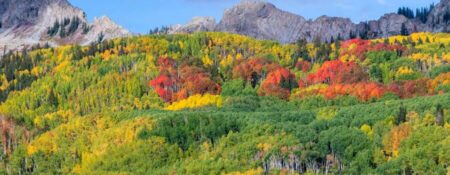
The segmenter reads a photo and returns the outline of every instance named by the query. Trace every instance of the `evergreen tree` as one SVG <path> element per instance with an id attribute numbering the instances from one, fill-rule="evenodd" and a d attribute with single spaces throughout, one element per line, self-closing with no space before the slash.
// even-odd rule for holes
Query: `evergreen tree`
<path id="1" fill-rule="evenodd" d="M 82 59 L 83 58 L 83 54 L 80 46 L 79 45 L 75 45 L 74 47 L 73 45 L 72 51 L 73 55 L 72 53 L 72 60 L 73 60 L 77 61 Z"/>
<path id="2" fill-rule="evenodd" d="M 402 123 L 406 122 L 407 109 L 403 106 L 403 105 L 402 103 L 399 109 L 399 112 L 396 119 L 396 125 L 400 125 Z"/>
<path id="3" fill-rule="evenodd" d="M 83 32 L 83 34 L 87 34 L 89 32 L 90 28 L 87 24 L 83 22 L 82 26 Z"/>
<path id="4" fill-rule="evenodd" d="M 48 28 L 47 30 L 47 34 L 52 37 L 56 35 L 59 31 L 60 27 L 60 23 L 57 21 L 56 20 L 52 27 Z"/>
<path id="5" fill-rule="evenodd" d="M 440 126 L 444 126 L 444 110 L 441 104 L 438 104 L 436 108 L 436 125 Z"/>
<path id="6" fill-rule="evenodd" d="M 68 35 L 70 35 L 77 31 L 78 27 L 79 29 L 80 19 L 78 17 L 74 17 L 71 21 L 70 26 L 69 24 L 69 28 L 67 34 Z"/>
<path id="7" fill-rule="evenodd" d="M 335 53 L 334 53 L 337 59 L 338 57 L 339 59 L 341 45 L 341 41 L 339 40 L 338 39 L 335 43 Z"/>
<path id="8" fill-rule="evenodd" d="M 400 34 L 404 36 L 410 35 L 409 34 L 408 30 L 405 24 L 404 22 L 401 27 L 401 31 Z"/>
<path id="9" fill-rule="evenodd" d="M 105 36 L 103 32 L 102 32 L 98 35 L 97 39 L 97 43 L 99 43 L 103 42 Z"/>
<path id="10" fill-rule="evenodd" d="M 308 43 L 307 43 L 306 39 L 300 39 L 296 42 L 297 48 L 295 55 L 297 55 L 294 57 L 299 58 L 301 58 L 305 60 L 309 60 L 309 58 L 307 46 Z"/>
<path id="11" fill-rule="evenodd" d="M 61 27 L 60 33 L 59 34 L 61 38 L 65 38 L 67 36 L 66 33 L 65 27 Z"/>
<path id="12" fill-rule="evenodd" d="M 407 7 L 403 7 L 399 8 L 397 13 L 400 15 L 402 15 L 408 18 L 409 19 L 413 19 L 415 17 L 414 12 L 413 10 Z"/>
<path id="13" fill-rule="evenodd" d="M 58 105 L 58 101 L 55 93 L 53 89 L 54 88 L 51 88 L 48 93 L 47 102 L 51 105 L 55 106 L 56 108 Z"/>
<path id="14" fill-rule="evenodd" d="M 350 39 L 355 39 L 356 38 L 356 34 L 352 31 L 350 31 L 349 36 Z"/>
<path id="15" fill-rule="evenodd" d="M 443 17 L 443 21 L 445 25 L 446 24 L 450 21 L 450 10 L 447 10 Z"/>

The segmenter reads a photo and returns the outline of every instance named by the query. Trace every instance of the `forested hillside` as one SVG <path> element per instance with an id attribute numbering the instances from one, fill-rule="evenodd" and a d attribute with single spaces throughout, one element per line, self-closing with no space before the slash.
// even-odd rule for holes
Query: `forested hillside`
<path id="1" fill-rule="evenodd" d="M 274 41 L 264 41 L 227 33 L 197 33 L 191 34 L 140 36 L 103 41 L 84 47 L 74 45 L 55 48 L 37 46 L 31 51 L 9 53 L 0 60 L 0 133 L 2 152 L 0 170 L 8 174 L 253 174 L 448 174 L 450 159 L 450 34 L 415 33 L 409 36 L 399 36 L 375 40 L 354 39 L 345 41 L 335 40 L 329 43 L 299 41 L 295 44 L 282 45 Z"/>

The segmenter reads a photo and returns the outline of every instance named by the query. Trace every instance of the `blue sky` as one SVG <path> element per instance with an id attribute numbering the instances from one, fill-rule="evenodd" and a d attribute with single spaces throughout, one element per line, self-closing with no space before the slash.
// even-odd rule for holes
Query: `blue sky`
<path id="1" fill-rule="evenodd" d="M 147 33 L 149 29 L 165 25 L 178 24 L 183 24 L 187 22 L 194 16 L 213 16 L 219 21 L 225 9 L 230 8 L 241 0 L 68 0 L 74 5 L 84 10 L 87 14 L 90 20 L 97 16 L 101 16 L 105 15 L 111 17 L 114 21 L 135 33 Z M 378 18 L 382 15 L 389 12 L 396 12 L 398 7 L 403 6 L 414 8 L 427 6 L 433 3 L 439 2 L 439 0 L 267 0 L 281 9 L 313 19 L 323 15 L 345 17 L 349 18 L 356 22 L 364 21 Z"/>

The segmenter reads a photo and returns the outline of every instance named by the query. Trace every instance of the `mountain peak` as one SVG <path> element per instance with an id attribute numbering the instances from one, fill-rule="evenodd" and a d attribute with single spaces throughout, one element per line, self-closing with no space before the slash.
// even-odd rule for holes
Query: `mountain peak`
<path id="1" fill-rule="evenodd" d="M 106 16 L 103 16 L 99 17 L 95 17 L 93 23 L 93 24 L 104 25 L 117 25 L 110 17 Z"/>
<path id="2" fill-rule="evenodd" d="M 278 11 L 280 10 L 276 8 L 276 6 L 272 4 L 265 1 L 255 0 L 245 0 L 230 9 L 225 10 L 224 15 L 225 16 L 228 14 L 238 14 L 236 15 L 245 14 L 256 14 L 256 17 L 267 17 L 267 15 L 273 11 Z"/>
<path id="3" fill-rule="evenodd" d="M 213 17 L 201 17 L 197 16 L 199 17 L 195 17 L 185 25 L 179 25 L 181 24 L 171 26 L 169 32 L 170 33 L 191 33 L 201 31 L 214 31 L 214 30 L 216 23 L 215 18 Z"/>
<path id="4" fill-rule="evenodd" d="M 450 0 L 443 0 L 435 6 L 428 18 L 428 22 L 424 23 L 416 19 L 409 19 L 402 15 L 395 13 L 389 13 L 382 16 L 377 20 L 373 20 L 356 24 L 352 22 L 349 18 L 337 17 L 321 16 L 314 20 L 306 20 L 304 17 L 279 9 L 274 5 L 266 1 L 256 0 L 242 0 L 240 3 L 225 11 L 221 21 L 215 27 L 215 31 L 235 33 L 250 36 L 259 39 L 276 40 L 282 43 L 291 43 L 303 38 L 309 41 L 312 41 L 318 38 L 323 41 L 330 41 L 334 38 L 348 39 L 354 37 L 373 38 L 386 37 L 394 35 L 398 35 L 402 33 L 402 29 L 406 28 L 407 33 L 418 32 L 445 32 L 450 31 Z M 177 29 L 183 28 L 187 26 L 177 25 Z M 196 30 L 189 30 L 190 34 Z M 206 30 L 197 30 L 201 32 Z M 173 30 L 176 32 L 181 30 Z"/>
<path id="5" fill-rule="evenodd" d="M 253 7 L 266 5 L 273 6 L 273 7 L 275 6 L 271 3 L 265 0 L 240 0 L 242 1 L 235 6 L 255 6 Z"/>
<path id="6" fill-rule="evenodd" d="M 91 24 L 88 23 L 84 12 L 80 9 L 71 5 L 67 0 L 0 0 L 0 48 L 7 50 L 16 50 L 28 47 L 37 44 L 48 43 L 53 46 L 64 44 L 87 44 L 97 39 L 99 33 L 103 33 L 106 39 L 117 37 L 128 36 L 129 32 L 116 24 L 112 20 L 105 16 L 97 19 Z"/>
<path id="7" fill-rule="evenodd" d="M 260 0 L 243 0 L 234 7 L 252 8 L 255 9 L 270 8 L 277 8 L 273 4 L 266 1 Z"/>
<path id="8" fill-rule="evenodd" d="M 83 14 L 81 10 L 72 6 L 67 0 L 40 0 L 36 1 L 24 0 L 0 0 L 0 20 L 2 28 L 6 28 L 16 26 L 35 24 L 41 21 L 43 16 L 48 17 L 52 20 L 59 17 L 64 16 L 69 16 L 78 15 L 82 16 Z M 44 20 L 49 20 L 48 18 Z"/>
<path id="9" fill-rule="evenodd" d="M 86 38 L 83 44 L 88 44 L 92 42 L 97 40 L 100 35 L 103 35 L 104 39 L 109 39 L 121 37 L 130 36 L 131 35 L 129 31 L 125 29 L 121 26 L 116 23 L 110 18 L 107 16 L 101 16 L 103 17 L 95 18 L 94 20 L 90 27 L 90 31 L 86 34 L 85 38 Z"/>

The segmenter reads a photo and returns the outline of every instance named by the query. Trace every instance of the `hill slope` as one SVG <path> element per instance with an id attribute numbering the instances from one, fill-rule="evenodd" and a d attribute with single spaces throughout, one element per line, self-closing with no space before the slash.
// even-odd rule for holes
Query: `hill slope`
<path id="1" fill-rule="evenodd" d="M 284 45 L 271 41 L 263 41 L 239 35 L 222 33 L 197 33 L 189 35 L 155 35 L 115 39 L 84 47 L 70 46 L 43 49 L 6 55 L 0 62 L 0 97 L 2 161 L 0 170 L 10 174 L 44 173 L 57 174 L 235 174 L 290 173 L 397 174 L 407 171 L 413 174 L 445 174 L 448 169 L 450 90 L 450 35 L 423 33 L 378 40 L 351 40 L 327 44 L 309 44 L 301 41 L 295 45 Z"/>

